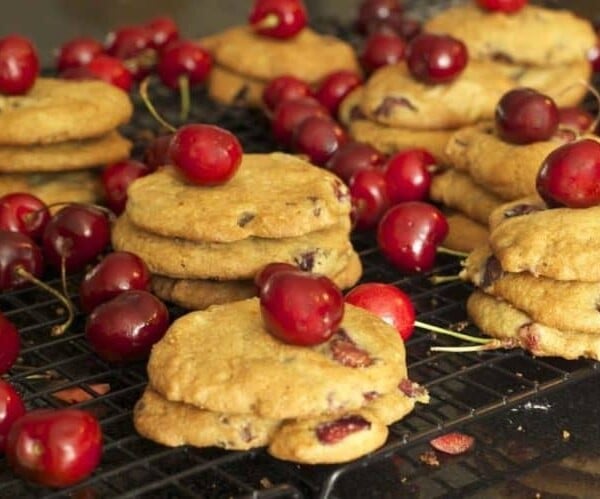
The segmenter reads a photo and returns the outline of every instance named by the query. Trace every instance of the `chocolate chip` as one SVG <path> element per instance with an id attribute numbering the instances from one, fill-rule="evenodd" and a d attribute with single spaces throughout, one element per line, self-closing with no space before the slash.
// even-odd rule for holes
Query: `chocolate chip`
<path id="1" fill-rule="evenodd" d="M 372 392 L 367 392 L 363 394 L 364 399 L 368 402 L 370 402 L 380 397 L 380 395 L 379 393 L 375 391 L 370 391 Z"/>
<path id="2" fill-rule="evenodd" d="M 250 425 L 246 425 L 241 429 L 240 434 L 241 437 L 244 442 L 249 442 L 251 441 L 255 438 L 253 437 Z"/>
<path id="3" fill-rule="evenodd" d="M 349 115 L 349 120 L 352 121 L 359 120 L 363 120 L 367 119 L 366 115 L 364 114 L 358 105 L 356 105 L 351 108 Z"/>
<path id="4" fill-rule="evenodd" d="M 244 212 L 238 216 L 237 225 L 240 227 L 245 227 L 248 223 L 254 219 L 256 215 L 254 213 L 248 212 Z"/>
<path id="5" fill-rule="evenodd" d="M 349 416 L 345 416 L 334 421 L 321 424 L 316 428 L 316 434 L 319 441 L 324 444 L 329 444 L 329 445 L 337 443 L 345 438 L 349 435 L 356 432 L 371 429 L 371 423 L 360 415 L 349 415 Z"/>
<path id="6" fill-rule="evenodd" d="M 303 271 L 310 271 L 314 268 L 316 251 L 311 251 L 304 253 L 294 259 L 297 266 Z"/>
<path id="7" fill-rule="evenodd" d="M 462 147 L 466 147 L 465 148 L 469 145 L 469 142 L 464 140 L 458 139 L 454 139 L 454 143 Z"/>
<path id="8" fill-rule="evenodd" d="M 510 218 L 518 216 L 526 215 L 544 210 L 542 207 L 523 203 L 515 205 L 508 209 L 504 211 L 504 218 Z"/>
<path id="9" fill-rule="evenodd" d="M 404 97 L 386 97 L 381 104 L 375 111 L 376 116 L 384 117 L 388 117 L 392 114 L 394 107 L 400 107 L 408 109 L 418 114 L 418 108 L 412 104 L 411 101 Z"/>
<path id="10" fill-rule="evenodd" d="M 506 63 L 510 64 L 514 63 L 514 59 L 509 55 L 505 53 L 500 51 L 496 51 L 491 54 L 491 59 L 496 62 L 502 63 Z"/>
<path id="11" fill-rule="evenodd" d="M 494 255 L 488 257 L 484 265 L 480 286 L 483 289 L 485 289 L 492 285 L 493 283 L 503 275 L 503 270 L 501 266 L 500 262 Z"/>
<path id="12" fill-rule="evenodd" d="M 236 105 L 243 105 L 247 100 L 249 92 L 250 89 L 248 85 L 243 85 L 233 98 L 233 104 Z"/>
<path id="13" fill-rule="evenodd" d="M 321 212 L 321 207 L 316 207 L 313 209 L 313 213 L 315 217 L 319 217 Z"/>

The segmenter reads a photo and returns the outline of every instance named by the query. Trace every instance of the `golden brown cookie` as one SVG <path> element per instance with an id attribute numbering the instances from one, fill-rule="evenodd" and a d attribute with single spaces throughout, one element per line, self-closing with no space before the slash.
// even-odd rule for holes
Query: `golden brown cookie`
<path id="1" fill-rule="evenodd" d="M 364 87 L 360 85 L 350 92 L 341 102 L 338 109 L 338 121 L 348 128 L 354 120 L 367 119 L 360 110 L 360 104 L 364 91 Z"/>
<path id="2" fill-rule="evenodd" d="M 222 103 L 232 105 L 240 105 L 254 107 L 262 107 L 262 96 L 265 86 L 265 82 L 242 75 L 230 69 L 218 65 L 214 65 L 209 74 L 207 86 L 209 95 L 215 100 Z"/>
<path id="3" fill-rule="evenodd" d="M 444 247 L 457 251 L 468 252 L 481 245 L 486 243 L 489 237 L 489 232 L 485 226 L 477 222 L 458 212 L 454 212 L 446 215 L 449 228 L 448 234 L 443 243 Z"/>
<path id="4" fill-rule="evenodd" d="M 21 145 L 48 144 L 97 137 L 108 133 L 129 120 L 132 113 L 132 104 L 127 94 L 114 86 L 99 80 L 75 81 L 46 78 L 38 78 L 34 86 L 25 96 L 0 96 L 0 145 Z"/>
<path id="5" fill-rule="evenodd" d="M 547 209 L 545 202 L 541 200 L 537 194 L 502 204 L 492 211 L 488 220 L 489 229 L 492 231 L 499 225 L 508 219 L 519 216 L 523 216 L 543 210 Z"/>

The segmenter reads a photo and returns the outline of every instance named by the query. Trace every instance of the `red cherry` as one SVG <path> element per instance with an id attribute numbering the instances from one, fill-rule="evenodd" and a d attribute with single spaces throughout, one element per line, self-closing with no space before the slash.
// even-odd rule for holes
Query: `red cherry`
<path id="1" fill-rule="evenodd" d="M 324 342 L 338 329 L 343 317 L 343 295 L 337 286 L 327 277 L 298 271 L 281 271 L 272 275 L 261 289 L 260 294 L 260 309 L 267 331 L 284 342 L 296 345 L 309 346 Z"/>
<path id="2" fill-rule="evenodd" d="M 415 79 L 428 84 L 448 83 L 460 75 L 468 63 L 468 53 L 465 44 L 461 41 L 448 35 L 437 35 L 425 33 L 417 36 L 407 45 L 406 59 L 408 68 Z"/>
<path id="3" fill-rule="evenodd" d="M 10 35 L 0 40 L 0 93 L 12 95 L 25 94 L 33 85 L 39 73 L 39 60 L 36 49 L 28 39 L 17 35 Z"/>
<path id="4" fill-rule="evenodd" d="M 288 263 L 280 262 L 274 262 L 264 266 L 254 277 L 254 283 L 258 290 L 262 289 L 271 276 L 278 272 L 285 271 L 295 271 L 299 270 L 298 267 Z"/>
<path id="5" fill-rule="evenodd" d="M 94 207 L 80 204 L 72 204 L 63 208 L 54 215 L 46 227 L 43 237 L 43 250 L 48 263 L 56 268 L 61 269 L 63 258 L 66 272 L 73 272 L 81 270 L 98 256 L 103 251 L 110 241 L 110 225 L 105 213 Z"/>
<path id="6" fill-rule="evenodd" d="M 168 149 L 168 156 L 177 169 L 192 183 L 205 186 L 223 184 L 234 176 L 241 162 L 243 151 L 239 142 L 235 136 L 226 130 L 212 125 L 198 124 L 190 124 L 180 128 L 175 132 Z"/>
<path id="7" fill-rule="evenodd" d="M 587 56 L 588 61 L 591 63 L 593 72 L 596 73 L 600 72 L 600 39 L 598 39 L 596 45 L 588 49 Z"/>
<path id="8" fill-rule="evenodd" d="M 390 158 L 387 164 L 385 172 L 385 179 L 387 186 L 387 190 L 390 201 L 393 204 L 409 201 L 418 201 L 425 200 L 428 196 L 432 177 L 429 168 L 436 163 L 434 158 L 427 150 L 416 148 L 403 151 L 396 154 Z"/>
<path id="9" fill-rule="evenodd" d="M 269 111 L 274 111 L 280 103 L 286 100 L 291 100 L 303 97 L 312 97 L 313 93 L 308 83 L 296 77 L 288 75 L 284 75 L 273 79 L 268 83 L 263 92 L 262 97 L 264 103 Z"/>
<path id="10" fill-rule="evenodd" d="M 80 302 L 84 312 L 89 313 L 99 305 L 112 299 L 123 292 L 131 290 L 149 290 L 150 284 L 150 273 L 144 261 L 136 255 L 128 252 L 118 251 L 109 254 L 85 276 L 80 285 Z"/>
<path id="11" fill-rule="evenodd" d="M 369 144 L 358 142 L 347 142 L 340 147 L 327 163 L 327 167 L 347 184 L 351 177 L 358 172 L 364 170 L 382 170 L 385 160 L 385 156 Z"/>
<path id="12" fill-rule="evenodd" d="M 0 454 L 4 453 L 6 446 L 6 441 L 10 430 L 14 423 L 25 414 L 26 410 L 25 406 L 21 397 L 12 386 L 12 385 L 5 381 L 0 379 Z"/>
<path id="13" fill-rule="evenodd" d="M 374 26 L 379 26 L 393 17 L 402 17 L 402 6 L 398 0 L 365 0 L 360 4 L 359 11 L 359 15 L 357 23 L 358 29 L 363 33 L 371 32 Z"/>
<path id="14" fill-rule="evenodd" d="M 0 230 L 6 230 L 20 232 L 36 240 L 40 239 L 45 227 L 50 219 L 50 213 L 45 203 L 38 198 L 28 193 L 12 193 L 0 197 Z"/>
<path id="15" fill-rule="evenodd" d="M 29 412 L 15 422 L 10 430 L 6 445 L 6 454 L 9 464 L 18 475 L 45 486 L 54 487 L 65 487 L 79 482 L 91 474 L 99 463 L 102 451 L 102 432 L 97 419 L 90 413 L 74 409 L 66 409 L 58 410 L 42 409 Z"/>
<path id="16" fill-rule="evenodd" d="M 57 56 L 57 68 L 60 73 L 70 68 L 76 68 L 84 66 L 97 56 L 103 53 L 104 49 L 103 45 L 95 39 L 88 37 L 80 37 L 71 40 L 62 45 L 58 51 Z"/>
<path id="17" fill-rule="evenodd" d="M 346 70 L 342 70 L 330 74 L 321 82 L 315 94 L 318 101 L 329 111 L 332 116 L 336 116 L 341 102 L 348 94 L 362 83 L 362 77 L 353 71 Z"/>
<path id="18" fill-rule="evenodd" d="M 179 38 L 179 30 L 177 25 L 172 18 L 165 16 L 159 16 L 149 21 L 145 26 L 151 33 L 151 46 L 157 50 L 167 46 L 171 42 Z"/>
<path id="19" fill-rule="evenodd" d="M 307 14 L 305 6 L 301 0 L 256 0 L 249 16 L 249 22 L 257 33 L 270 37 L 284 39 L 292 37 L 301 31 L 307 25 Z"/>
<path id="20" fill-rule="evenodd" d="M 594 121 L 594 117 L 584 109 L 577 107 L 558 108 L 559 125 L 570 127 L 581 133 L 590 133 Z"/>
<path id="21" fill-rule="evenodd" d="M 0 312 L 0 375 L 4 374 L 11 368 L 18 357 L 20 350 L 20 337 L 16 327 L 7 319 Z M 2 410 L 0 410 L 0 452 L 2 452 L 2 436 L 6 434 L 2 430 Z M 1 405 L 1 385 L 0 387 L 0 407 Z"/>
<path id="22" fill-rule="evenodd" d="M 101 304 L 94 310 L 88 318 L 85 329 L 86 336 L 95 352 L 102 358 L 110 362 L 128 362 L 142 359 L 148 356 L 153 345 L 163 337 L 169 325 L 169 317 L 167 309 L 163 303 L 149 292 L 140 290 L 124 291 L 111 300 Z"/>
<path id="23" fill-rule="evenodd" d="M 361 61 L 363 66 L 367 72 L 371 72 L 383 66 L 398 63 L 404 59 L 406 47 L 406 42 L 398 36 L 392 33 L 376 32 L 369 37 L 366 42 L 361 55 Z"/>
<path id="24" fill-rule="evenodd" d="M 76 71 L 69 73 L 62 73 L 61 76 L 73 79 L 98 79 L 111 84 L 127 92 L 130 91 L 133 83 L 133 78 L 132 74 L 122 61 L 113 57 L 101 54 L 97 56 L 88 64 L 80 68 L 75 68 Z"/>
<path id="25" fill-rule="evenodd" d="M 166 134 L 164 135 L 160 135 L 154 138 L 146 148 L 143 160 L 150 170 L 150 171 L 154 171 L 160 167 L 167 165 L 169 161 L 168 154 L 168 149 L 174 134 Z"/>
<path id="26" fill-rule="evenodd" d="M 442 242 L 448 233 L 448 224 L 443 214 L 432 205 L 416 201 L 398 204 L 390 209 L 380 221 L 377 232 L 377 239 L 380 250 L 397 268 L 404 272 L 418 272 L 430 270 L 434 264 L 436 253 L 436 246 Z"/>
<path id="27" fill-rule="evenodd" d="M 550 207 L 565 206 L 571 208 L 583 208 L 600 205 L 600 143 L 590 139 L 584 139 L 579 141 L 566 144 L 551 152 L 543 163 L 537 177 L 536 187 L 539 194 Z"/>
<path id="28" fill-rule="evenodd" d="M 492 11 L 497 11 L 507 13 L 512 13 L 517 11 L 524 7 L 527 3 L 527 0 L 477 0 L 478 5 L 483 8 Z"/>
<path id="29" fill-rule="evenodd" d="M 321 166 L 325 165 L 333 155 L 347 139 L 347 135 L 343 128 L 329 117 L 317 116 L 312 116 L 303 121 L 297 128 L 294 133 L 293 144 L 295 149 L 299 152 L 306 155 L 313 164 Z"/>
<path id="30" fill-rule="evenodd" d="M 27 278 L 20 275 L 16 272 L 20 267 L 36 278 L 40 278 L 43 272 L 43 263 L 42 254 L 40 248 L 27 236 L 18 232 L 0 230 L 0 290 L 6 290 L 14 288 L 22 287 L 30 282 Z"/>
<path id="31" fill-rule="evenodd" d="M 558 129 L 559 117 L 558 109 L 551 98 L 530 88 L 516 88 L 503 95 L 496 108 L 495 117 L 498 133 L 503 140 L 517 144 L 526 144 L 550 139 Z"/>
<path id="32" fill-rule="evenodd" d="M 345 302 L 367 310 L 380 317 L 382 320 L 396 328 L 402 339 L 406 341 L 412 336 L 415 322 L 415 311 L 410 297 L 405 293 L 393 285 L 380 283 L 366 283 L 358 286 L 351 290 L 345 297 Z"/>
<path id="33" fill-rule="evenodd" d="M 122 60 L 125 60 L 136 56 L 145 50 L 151 47 L 153 33 L 148 28 L 141 26 L 125 26 L 111 32 L 107 36 L 105 44 L 107 54 Z"/>
<path id="34" fill-rule="evenodd" d="M 284 145 L 288 145 L 291 143 L 294 131 L 303 121 L 312 116 L 329 116 L 327 110 L 315 99 L 308 96 L 303 98 L 282 101 L 276 109 L 272 121 L 272 131 L 274 136 L 277 141 Z"/>
<path id="35" fill-rule="evenodd" d="M 180 85 L 180 77 L 184 76 L 187 77 L 189 84 L 193 86 L 201 83 L 205 81 L 212 67 L 213 62 L 211 54 L 201 46 L 191 41 L 185 40 L 179 40 L 171 43 L 161 52 L 157 68 L 157 72 L 163 84 L 173 89 L 178 89 Z"/>
<path id="36" fill-rule="evenodd" d="M 143 163 L 135 160 L 129 159 L 109 165 L 102 172 L 101 178 L 106 205 L 116 214 L 120 214 L 124 211 L 127 199 L 127 189 L 133 181 L 150 173 L 150 168 Z"/>
<path id="37" fill-rule="evenodd" d="M 358 230 L 367 230 L 375 227 L 390 205 L 386 190 L 386 183 L 382 172 L 375 170 L 363 170 L 356 173 L 350 180 L 349 187 L 353 208 L 353 215 L 354 227 Z"/>

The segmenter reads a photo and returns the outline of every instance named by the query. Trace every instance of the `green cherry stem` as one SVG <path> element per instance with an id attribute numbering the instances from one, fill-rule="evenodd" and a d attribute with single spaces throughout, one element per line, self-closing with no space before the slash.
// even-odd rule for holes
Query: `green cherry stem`
<path id="1" fill-rule="evenodd" d="M 139 91 L 142 100 L 150 113 L 158 123 L 171 132 L 175 133 L 177 129 L 167 122 L 158 112 L 152 103 L 149 97 L 148 93 L 148 89 L 150 77 L 146 77 L 140 84 Z"/>
<path id="2" fill-rule="evenodd" d="M 453 250 L 450 249 L 442 246 L 437 247 L 437 252 L 444 254 L 446 254 L 459 257 L 464 258 L 468 257 L 469 253 Z"/>
<path id="3" fill-rule="evenodd" d="M 460 276 L 457 274 L 453 275 L 451 275 L 441 276 L 435 275 L 430 277 L 429 280 L 433 285 L 437 285 L 446 283 L 461 280 Z"/>
<path id="4" fill-rule="evenodd" d="M 491 341 L 494 341 L 487 338 L 482 338 L 464 334 L 422 322 L 417 320 L 414 323 L 415 326 L 435 333 L 453 337 L 455 338 L 464 340 L 473 343 L 487 344 Z"/>

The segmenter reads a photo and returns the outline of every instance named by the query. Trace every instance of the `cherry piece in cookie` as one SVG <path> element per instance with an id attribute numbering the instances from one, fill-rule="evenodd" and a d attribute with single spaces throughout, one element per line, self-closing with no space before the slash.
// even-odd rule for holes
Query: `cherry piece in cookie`
<path id="1" fill-rule="evenodd" d="M 21 397 L 12 386 L 12 385 L 0 378 L 0 454 L 4 453 L 6 446 L 6 439 L 11 428 L 14 423 L 25 414 L 26 410 L 25 406 Z"/>
<path id="2" fill-rule="evenodd" d="M 340 147 L 347 141 L 347 137 L 346 133 L 340 125 L 329 117 L 317 116 L 312 116 L 303 121 L 294 132 L 293 141 L 294 148 L 299 152 L 306 155 L 311 163 L 320 166 L 324 166 Z"/>
<path id="3" fill-rule="evenodd" d="M 129 159 L 106 166 L 101 175 L 101 180 L 104 193 L 104 199 L 106 204 L 115 214 L 119 215 L 124 211 L 127 200 L 127 189 L 133 181 L 146 175 L 151 172 L 150 168 L 140 161 Z"/>
<path id="4" fill-rule="evenodd" d="M 352 205 L 352 217 L 354 224 L 354 228 L 358 230 L 367 230 L 376 227 L 379 221 L 390 205 L 387 193 L 386 181 L 382 172 L 375 170 L 364 170 L 358 172 L 352 176 L 349 182 L 349 189 Z"/>
<path id="5" fill-rule="evenodd" d="M 19 95 L 24 94 L 32 87 L 36 80 L 39 73 L 39 60 L 37 52 L 32 43 L 26 38 L 16 35 L 10 35 L 0 40 L 0 93 L 11 95 Z"/>
<path id="6" fill-rule="evenodd" d="M 352 71 L 342 70 L 329 74 L 320 84 L 315 93 L 316 98 L 329 112 L 332 116 L 336 116 L 341 102 L 349 93 L 361 84 L 362 80 L 361 76 Z"/>
<path id="7" fill-rule="evenodd" d="M 5 230 L 23 233 L 35 240 L 40 239 L 47 224 L 50 219 L 50 213 L 45 203 L 35 196 L 27 193 L 11 193 L 0 197 L 0 230 Z"/>
<path id="8" fill-rule="evenodd" d="M 468 63 L 468 50 L 463 42 L 449 35 L 439 35 L 424 33 L 411 40 L 407 47 L 406 58 L 408 68 L 415 79 L 427 84 L 436 84 L 449 83 L 460 75 Z"/>
<path id="9" fill-rule="evenodd" d="M 326 445 L 333 445 L 341 441 L 350 435 L 357 432 L 370 429 L 371 423 L 363 417 L 359 415 L 348 415 L 333 421 L 321 424 L 316 429 L 316 434 L 319 441 Z"/>
<path id="10" fill-rule="evenodd" d="M 282 101 L 296 99 L 304 97 L 312 97 L 313 93 L 308 83 L 294 76 L 288 75 L 283 75 L 272 80 L 267 84 L 263 92 L 262 97 L 263 102 L 270 111 L 274 111 Z"/>
<path id="11" fill-rule="evenodd" d="M 307 12 L 302 0 L 255 0 L 253 7 L 249 16 L 249 23 L 258 34 L 274 38 L 285 39 L 293 37 L 301 31 L 307 24 Z"/>
<path id="12" fill-rule="evenodd" d="M 327 163 L 327 168 L 347 183 L 349 182 L 351 177 L 360 171 L 367 170 L 382 170 L 385 162 L 385 156 L 369 144 L 358 142 L 347 142 L 340 147 Z"/>
<path id="13" fill-rule="evenodd" d="M 403 151 L 396 154 L 389 159 L 385 171 L 385 179 L 387 186 L 387 192 L 391 203 L 396 204 L 408 201 L 418 201 L 425 200 L 428 196 L 432 178 L 432 175 L 429 169 L 435 164 L 435 159 L 429 152 L 423 149 L 416 148 Z"/>
<path id="14" fill-rule="evenodd" d="M 491 11 L 509 13 L 513 13 L 518 11 L 524 7 L 528 2 L 528 0 L 477 0 L 477 4 L 481 7 L 487 10 Z"/>
<path id="15" fill-rule="evenodd" d="M 71 40 L 62 45 L 58 51 L 57 56 L 57 71 L 62 72 L 71 68 L 76 68 L 84 66 L 97 56 L 104 52 L 104 48 L 102 44 L 93 38 L 87 37 L 79 37 Z"/>
<path id="16" fill-rule="evenodd" d="M 406 42 L 400 37 L 393 33 L 381 32 L 376 32 L 369 36 L 361 54 L 361 63 L 366 71 L 371 72 L 383 66 L 398 63 L 404 59 L 406 48 Z"/>
<path id="17" fill-rule="evenodd" d="M 16 327 L 4 315 L 0 313 L 0 375 L 4 374 L 11 368 L 18 357 L 20 350 L 20 337 Z M 2 451 L 2 447 L 0 444 L 0 452 Z M 0 414 L 2 414 L 1 409 Z"/>

